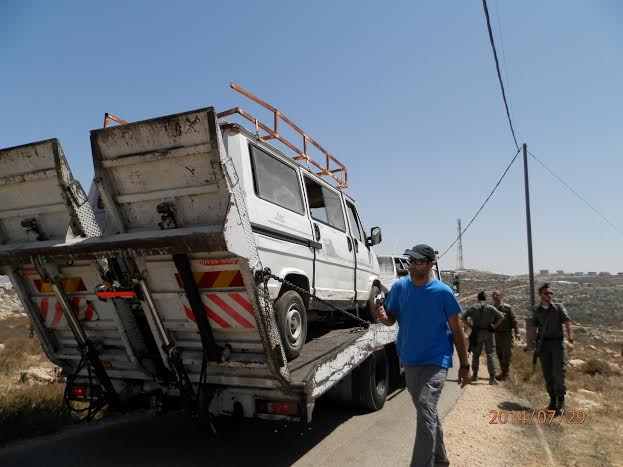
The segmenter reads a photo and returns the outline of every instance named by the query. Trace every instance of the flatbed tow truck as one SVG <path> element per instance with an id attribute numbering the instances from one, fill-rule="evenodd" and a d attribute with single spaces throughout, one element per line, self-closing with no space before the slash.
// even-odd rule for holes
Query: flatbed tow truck
<path id="1" fill-rule="evenodd" d="M 338 193 L 346 211 L 353 201 L 344 194 L 346 168 L 275 109 L 274 128 L 265 125 L 238 107 L 220 114 L 210 107 L 130 124 L 107 114 L 105 128 L 90 132 L 95 176 L 88 195 L 74 178 L 59 141 L 55 139 L 0 150 L 0 273 L 9 276 L 48 358 L 61 368 L 67 379 L 66 404 L 89 420 L 104 406 L 128 408 L 134 399 L 148 400 L 158 412 L 179 406 L 193 415 L 224 415 L 310 421 L 316 399 L 329 391 L 373 411 L 383 407 L 390 379 L 400 373 L 395 347 L 397 328 L 371 322 L 371 304 L 380 290 L 377 260 L 370 248 L 380 237 L 380 228 L 367 238 L 355 235 L 357 217 L 344 215 L 353 233 L 346 239 L 353 259 L 353 281 L 363 270 L 367 275 L 346 301 L 351 310 L 321 295 L 321 276 L 314 276 L 305 284 L 303 267 L 297 274 L 274 266 L 275 256 L 297 247 L 312 257 L 310 269 L 322 267 L 318 259 L 329 251 L 331 238 L 310 219 L 310 236 L 255 225 L 258 209 L 249 198 L 254 186 L 238 148 L 257 147 L 299 171 L 300 182 L 322 184 L 324 194 Z M 294 359 L 288 355 L 276 308 L 282 295 L 297 293 L 307 309 L 315 308 L 344 317 L 348 325 L 307 334 L 307 341 Z M 304 147 L 299 149 L 278 134 L 277 119 L 282 118 L 303 135 Z M 326 165 L 312 160 L 308 150 L 312 143 L 326 154 Z M 225 119 L 236 115 L 254 123 L 255 133 Z M 265 141 L 272 138 L 285 144 L 295 155 L 289 157 Z M 368 258 L 367 271 L 357 258 L 361 251 Z M 331 192 L 323 179 L 331 179 L 339 186 Z M 312 206 L 310 194 L 304 204 Z M 268 241 L 283 242 L 271 247 Z M 107 125 L 113 119 L 120 125 Z"/>

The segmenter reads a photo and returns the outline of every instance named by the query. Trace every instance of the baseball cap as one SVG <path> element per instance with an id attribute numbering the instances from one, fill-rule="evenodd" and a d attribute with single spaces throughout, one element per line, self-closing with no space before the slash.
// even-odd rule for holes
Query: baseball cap
<path id="1" fill-rule="evenodd" d="M 428 245 L 424 244 L 419 244 L 409 249 L 405 250 L 404 255 L 408 256 L 413 259 L 426 259 L 430 261 L 436 261 L 436 257 L 434 249 Z"/>

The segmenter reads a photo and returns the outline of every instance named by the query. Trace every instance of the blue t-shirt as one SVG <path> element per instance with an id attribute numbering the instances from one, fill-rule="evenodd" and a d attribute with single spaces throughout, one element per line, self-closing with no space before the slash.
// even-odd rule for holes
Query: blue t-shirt
<path id="1" fill-rule="evenodd" d="M 448 318 L 460 313 L 461 309 L 452 291 L 448 286 L 436 279 L 432 280 L 423 286 L 415 286 L 408 276 L 393 284 L 385 303 L 385 309 L 396 317 L 398 324 L 397 352 L 402 363 L 410 366 L 421 365 L 436 365 L 445 368 L 452 368 L 453 342 L 452 336 L 448 322 Z"/>

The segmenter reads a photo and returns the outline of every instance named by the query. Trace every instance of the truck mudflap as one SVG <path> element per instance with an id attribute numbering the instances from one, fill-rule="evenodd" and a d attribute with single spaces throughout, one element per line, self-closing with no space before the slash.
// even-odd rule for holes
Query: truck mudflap
<path id="1" fill-rule="evenodd" d="M 166 341 L 177 348 L 191 382 L 198 382 L 202 374 L 204 383 L 288 389 L 291 381 L 271 304 L 262 290 L 256 287 L 254 273 L 262 268 L 247 213 L 242 191 L 232 162 L 225 150 L 214 109 L 205 109 L 93 131 L 91 138 L 96 183 L 106 214 L 103 237 L 72 247 L 73 254 L 92 257 L 98 254 L 122 255 L 135 269 L 145 296 L 145 305 L 154 337 L 160 348 L 166 347 Z"/>
<path id="2" fill-rule="evenodd" d="M 96 296 L 96 286 L 102 282 L 102 268 L 106 266 L 106 258 L 79 259 L 65 254 L 58 255 L 52 254 L 57 246 L 79 242 L 100 234 L 100 230 L 82 187 L 73 177 L 65 159 L 60 143 L 56 139 L 0 150 L 0 197 L 2 204 L 0 215 L 1 242 L 0 249 L 0 273 L 9 276 L 48 358 L 63 369 L 65 374 L 75 376 L 74 381 L 89 380 L 89 370 L 94 370 L 97 379 L 111 398 L 124 389 L 128 380 L 153 381 L 155 365 L 149 358 L 148 351 L 135 316 L 128 302 L 115 304 L 101 301 Z M 89 368 L 83 364 L 89 360 Z"/>

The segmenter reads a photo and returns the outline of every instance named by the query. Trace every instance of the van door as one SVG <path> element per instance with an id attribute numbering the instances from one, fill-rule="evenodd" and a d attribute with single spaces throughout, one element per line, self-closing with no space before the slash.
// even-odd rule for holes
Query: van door
<path id="1" fill-rule="evenodd" d="M 293 272 L 304 275 L 311 283 L 313 276 L 314 241 L 313 234 L 304 204 L 300 180 L 297 168 L 253 144 L 249 144 L 254 196 L 249 193 L 247 199 L 249 215 L 257 246 L 263 266 L 268 266 L 274 273 L 283 277 L 285 273 Z M 269 291 L 273 299 L 281 286 L 272 280 L 269 284 Z"/>
<path id="2" fill-rule="evenodd" d="M 304 174 L 304 182 L 312 224 L 316 241 L 322 243 L 322 248 L 316 250 L 314 281 L 315 290 L 318 297 L 329 301 L 352 302 L 355 298 L 355 268 L 354 247 L 352 239 L 348 233 L 340 193 L 335 189 Z"/>
<path id="3" fill-rule="evenodd" d="M 356 260 L 356 301 L 368 300 L 372 284 L 373 277 L 379 272 L 374 269 L 375 258 L 369 247 L 366 245 L 366 241 L 365 231 L 353 203 L 346 198 L 346 209 L 350 226 L 350 234 L 354 245 Z"/>

